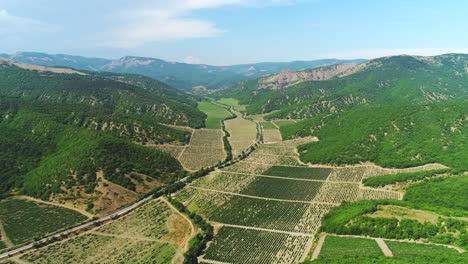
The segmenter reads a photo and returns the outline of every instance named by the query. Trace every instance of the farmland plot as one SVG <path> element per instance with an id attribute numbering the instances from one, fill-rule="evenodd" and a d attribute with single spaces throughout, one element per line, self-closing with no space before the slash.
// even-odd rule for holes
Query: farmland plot
<path id="1" fill-rule="evenodd" d="M 303 247 L 310 238 L 301 236 L 297 237 L 282 233 L 268 232 L 235 228 L 223 227 L 215 237 L 213 242 L 208 248 L 207 253 L 203 258 L 218 261 L 232 263 L 294 263 L 299 261 L 303 253 Z"/>
<path id="2" fill-rule="evenodd" d="M 192 210 L 199 213 L 211 221 L 222 226 L 221 230 L 215 237 L 213 242 L 208 246 L 207 253 L 203 258 L 207 261 L 218 261 L 234 263 L 295 263 L 300 262 L 311 240 L 318 230 L 323 216 L 331 207 L 338 206 L 341 202 L 362 199 L 400 198 L 398 193 L 369 188 L 362 188 L 360 182 L 363 177 L 382 172 L 368 169 L 373 166 L 340 167 L 312 167 L 297 163 L 298 155 L 294 147 L 314 138 L 292 140 L 260 145 L 249 157 L 242 161 L 224 168 L 196 181 L 175 197 L 184 202 Z"/>
<path id="3" fill-rule="evenodd" d="M 263 197 L 287 200 L 308 201 L 312 200 L 319 191 L 322 184 L 322 182 L 307 181 L 301 180 L 272 178 L 264 177 L 256 177 L 254 181 L 253 181 L 248 185 L 241 191 L 242 194 L 253 195 Z"/>
<path id="4" fill-rule="evenodd" d="M 261 174 L 266 175 L 285 177 L 292 178 L 306 179 L 321 180 L 326 180 L 332 171 L 332 169 L 328 168 L 321 168 L 299 167 L 275 166 L 273 166 Z"/>
<path id="5" fill-rule="evenodd" d="M 160 263 L 171 263 L 175 257 L 177 262 L 182 260 L 182 251 L 191 234 L 191 227 L 189 222 L 179 214 L 171 209 L 163 200 L 153 200 L 128 214 L 110 223 L 76 237 L 53 244 L 24 255 L 20 259 L 35 263 L 147 263 L 151 262 Z"/>
<path id="6" fill-rule="evenodd" d="M 305 230 L 295 230 L 296 226 L 300 223 L 301 217 L 303 216 L 310 204 L 304 203 L 292 203 L 280 201 L 275 201 L 251 198 L 245 197 L 233 196 L 230 200 L 207 215 L 210 220 L 221 223 L 254 227 L 295 232 L 307 231 Z"/>
<path id="7" fill-rule="evenodd" d="M 35 202 L 23 199 L 10 198 L 0 202 L 0 220 L 7 235 L 13 244 L 19 244 L 31 241 L 36 237 L 42 237 L 68 227 L 75 225 L 88 219 L 87 217 L 73 210 L 68 209 L 43 203 Z"/>
<path id="8" fill-rule="evenodd" d="M 273 143 L 280 142 L 282 141 L 282 137 L 280 132 L 279 129 L 265 129 L 263 132 L 263 139 L 265 143 Z"/>
<path id="9" fill-rule="evenodd" d="M 324 259 L 337 259 L 350 258 L 364 256 L 383 256 L 383 254 L 375 240 L 372 239 L 358 238 L 343 237 L 327 236 L 319 256 L 319 260 Z"/>
<path id="10" fill-rule="evenodd" d="M 237 118 L 225 121 L 226 130 L 228 131 L 230 135 L 228 138 L 229 142 L 232 147 L 232 153 L 234 157 L 238 156 L 255 142 L 257 134 L 257 129 L 255 123 L 251 121 L 238 116 Z"/>
<path id="11" fill-rule="evenodd" d="M 223 138 L 224 134 L 223 130 L 209 129 L 198 129 L 194 131 L 189 145 L 187 145 L 180 156 L 179 160 L 184 167 L 190 170 L 197 170 L 213 166 L 220 162 L 226 158 L 226 154 L 224 150 Z"/>
<path id="12" fill-rule="evenodd" d="M 244 187 L 248 185 L 255 180 L 255 176 L 250 174 L 243 174 L 220 171 L 219 172 L 215 172 L 205 177 L 194 183 L 194 186 L 202 187 L 211 189 L 224 191 L 229 192 L 240 192 Z"/>

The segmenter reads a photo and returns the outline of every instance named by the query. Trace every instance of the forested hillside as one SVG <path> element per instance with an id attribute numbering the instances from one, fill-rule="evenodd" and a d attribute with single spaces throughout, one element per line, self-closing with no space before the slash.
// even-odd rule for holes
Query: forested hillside
<path id="1" fill-rule="evenodd" d="M 95 201 L 110 183 L 119 185 L 130 191 L 140 191 L 173 181 L 185 173 L 178 161 L 168 154 L 142 145 L 148 142 L 153 144 L 166 143 L 182 144 L 188 142 L 190 135 L 187 131 L 176 129 L 168 125 L 189 126 L 195 128 L 204 126 L 205 115 L 196 108 L 197 103 L 195 98 L 157 81 L 134 75 L 100 74 L 85 72 L 66 74 L 57 73 L 47 69 L 34 70 L 33 66 L 18 65 L 11 61 L 2 60 L 0 64 L 0 152 L 0 196 L 4 196 L 12 190 L 43 199 L 48 199 L 54 195 L 64 195 L 85 198 Z"/>
<path id="2" fill-rule="evenodd" d="M 301 119 L 296 123 L 280 126 L 283 138 L 288 139 L 313 135 L 318 137 L 319 141 L 300 146 L 299 149 L 303 162 L 337 164 L 351 164 L 360 162 L 371 161 L 383 166 L 396 167 L 406 167 L 438 162 L 451 167 L 467 169 L 468 165 L 465 147 L 468 143 L 468 70 L 468 55 L 449 54 L 433 57 L 398 56 L 376 59 L 346 70 L 346 74 L 340 73 L 325 80 L 304 81 L 281 89 L 273 89 L 262 86 L 265 79 L 243 82 L 233 89 L 221 92 L 220 96 L 237 98 L 241 104 L 247 105 L 246 111 L 251 114 L 264 113 L 264 119 Z"/>
<path id="3" fill-rule="evenodd" d="M 338 75 L 328 80 L 318 81 L 305 81 L 280 90 L 262 89 L 261 80 L 241 82 L 238 86 L 226 91 L 220 92 L 220 97 L 233 97 L 239 100 L 241 104 L 248 105 L 247 113 L 263 113 L 276 112 L 266 115 L 266 119 L 283 118 L 306 118 L 321 114 L 326 114 L 345 111 L 359 105 L 423 104 L 441 101 L 456 100 L 463 100 L 468 98 L 468 90 L 466 86 L 468 79 L 467 69 L 468 63 L 468 55 L 451 54 L 433 57 L 396 56 L 377 59 L 355 66 L 355 73 L 341 77 Z"/>

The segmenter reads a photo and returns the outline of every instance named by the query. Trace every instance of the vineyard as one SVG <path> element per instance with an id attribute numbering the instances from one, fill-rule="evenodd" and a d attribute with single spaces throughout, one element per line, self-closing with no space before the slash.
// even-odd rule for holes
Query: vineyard
<path id="1" fill-rule="evenodd" d="M 197 129 L 193 131 L 191 141 L 179 155 L 179 160 L 184 167 L 185 168 L 193 171 L 213 166 L 225 159 L 226 155 L 224 148 L 223 138 L 224 134 L 222 130 L 214 129 Z"/>
<path id="2" fill-rule="evenodd" d="M 170 208 L 161 200 L 153 200 L 125 216 L 79 236 L 53 244 L 21 256 L 21 260 L 36 263 L 144 263 L 150 262 L 163 263 L 180 262 L 182 258 L 182 251 L 191 234 L 191 228 L 187 220 Z"/>
<path id="3" fill-rule="evenodd" d="M 256 124 L 239 116 L 237 118 L 224 121 L 227 130 L 230 135 L 228 139 L 230 144 L 232 147 L 233 156 L 235 157 L 239 155 L 254 143 L 257 135 L 257 131 Z"/>
<path id="4" fill-rule="evenodd" d="M 190 210 L 199 214 L 221 228 L 202 258 L 207 262 L 213 261 L 243 263 L 273 263 L 277 262 L 294 263 L 302 260 L 320 225 L 323 215 L 332 208 L 345 201 L 353 201 L 363 199 L 402 199 L 401 194 L 397 192 L 362 187 L 360 183 L 363 178 L 391 173 L 392 171 L 371 165 L 347 167 L 314 167 L 303 164 L 299 161 L 296 146 L 314 138 L 298 139 L 260 145 L 252 154 L 242 161 L 215 171 L 191 184 L 175 196 L 177 200 L 185 204 Z"/>
<path id="5" fill-rule="evenodd" d="M 204 258 L 224 262 L 233 262 L 234 259 L 236 263 L 258 263 L 262 264 L 275 263 L 287 263 L 296 262 L 301 258 L 303 245 L 311 238 L 300 236 L 294 236 L 282 233 L 266 232 L 254 230 L 250 230 L 237 228 L 223 227 L 215 237 L 211 245 L 210 245 Z"/>
<path id="6" fill-rule="evenodd" d="M 87 233 L 62 243 L 57 243 L 31 253 L 25 255 L 20 259 L 34 263 L 125 263 L 129 261 L 136 263 L 146 263 L 151 260 L 161 263 L 170 263 L 177 249 L 172 245 L 167 243 L 162 243 L 155 241 L 125 238 Z"/>
<path id="7" fill-rule="evenodd" d="M 43 203 L 35 202 L 23 199 L 8 199 L 0 201 L 0 221 L 4 229 L 6 234 L 11 242 L 16 245 L 31 241 L 35 238 L 44 236 L 87 220 L 87 217 L 77 212 L 72 210 Z"/>

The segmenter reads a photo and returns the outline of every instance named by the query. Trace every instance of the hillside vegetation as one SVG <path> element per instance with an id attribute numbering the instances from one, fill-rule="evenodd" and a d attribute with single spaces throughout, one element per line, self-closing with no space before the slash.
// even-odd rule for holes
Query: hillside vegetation
<path id="1" fill-rule="evenodd" d="M 177 160 L 167 154 L 156 149 L 134 144 L 134 142 L 159 144 L 170 142 L 178 144 L 188 143 L 190 136 L 189 132 L 173 128 L 166 125 L 176 125 L 196 127 L 203 127 L 206 115 L 198 110 L 195 98 L 159 82 L 135 75 L 97 74 L 92 73 L 76 74 L 59 74 L 44 70 L 31 70 L 20 68 L 9 63 L 1 63 L 0 68 L 0 168 L 0 196 L 4 196 L 14 189 L 27 195 L 47 199 L 53 194 L 75 195 L 100 194 L 95 189 L 102 180 L 96 175 L 101 170 L 105 179 L 134 192 L 139 185 L 165 184 L 175 180 L 178 175 L 185 173 Z"/>

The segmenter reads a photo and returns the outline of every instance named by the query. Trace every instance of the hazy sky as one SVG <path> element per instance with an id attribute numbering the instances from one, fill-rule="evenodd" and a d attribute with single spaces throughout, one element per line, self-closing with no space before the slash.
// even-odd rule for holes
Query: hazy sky
<path id="1" fill-rule="evenodd" d="M 170 60 L 221 65 L 265 61 L 307 60 L 321 58 L 370 58 L 395 54 L 406 54 L 429 55 L 452 52 L 468 52 L 468 1 L 458 0 L 280 0 L 101 0 L 0 0 L 0 52 L 13 53 L 17 51 L 34 51 L 114 58 L 126 55 L 148 56 Z"/>

